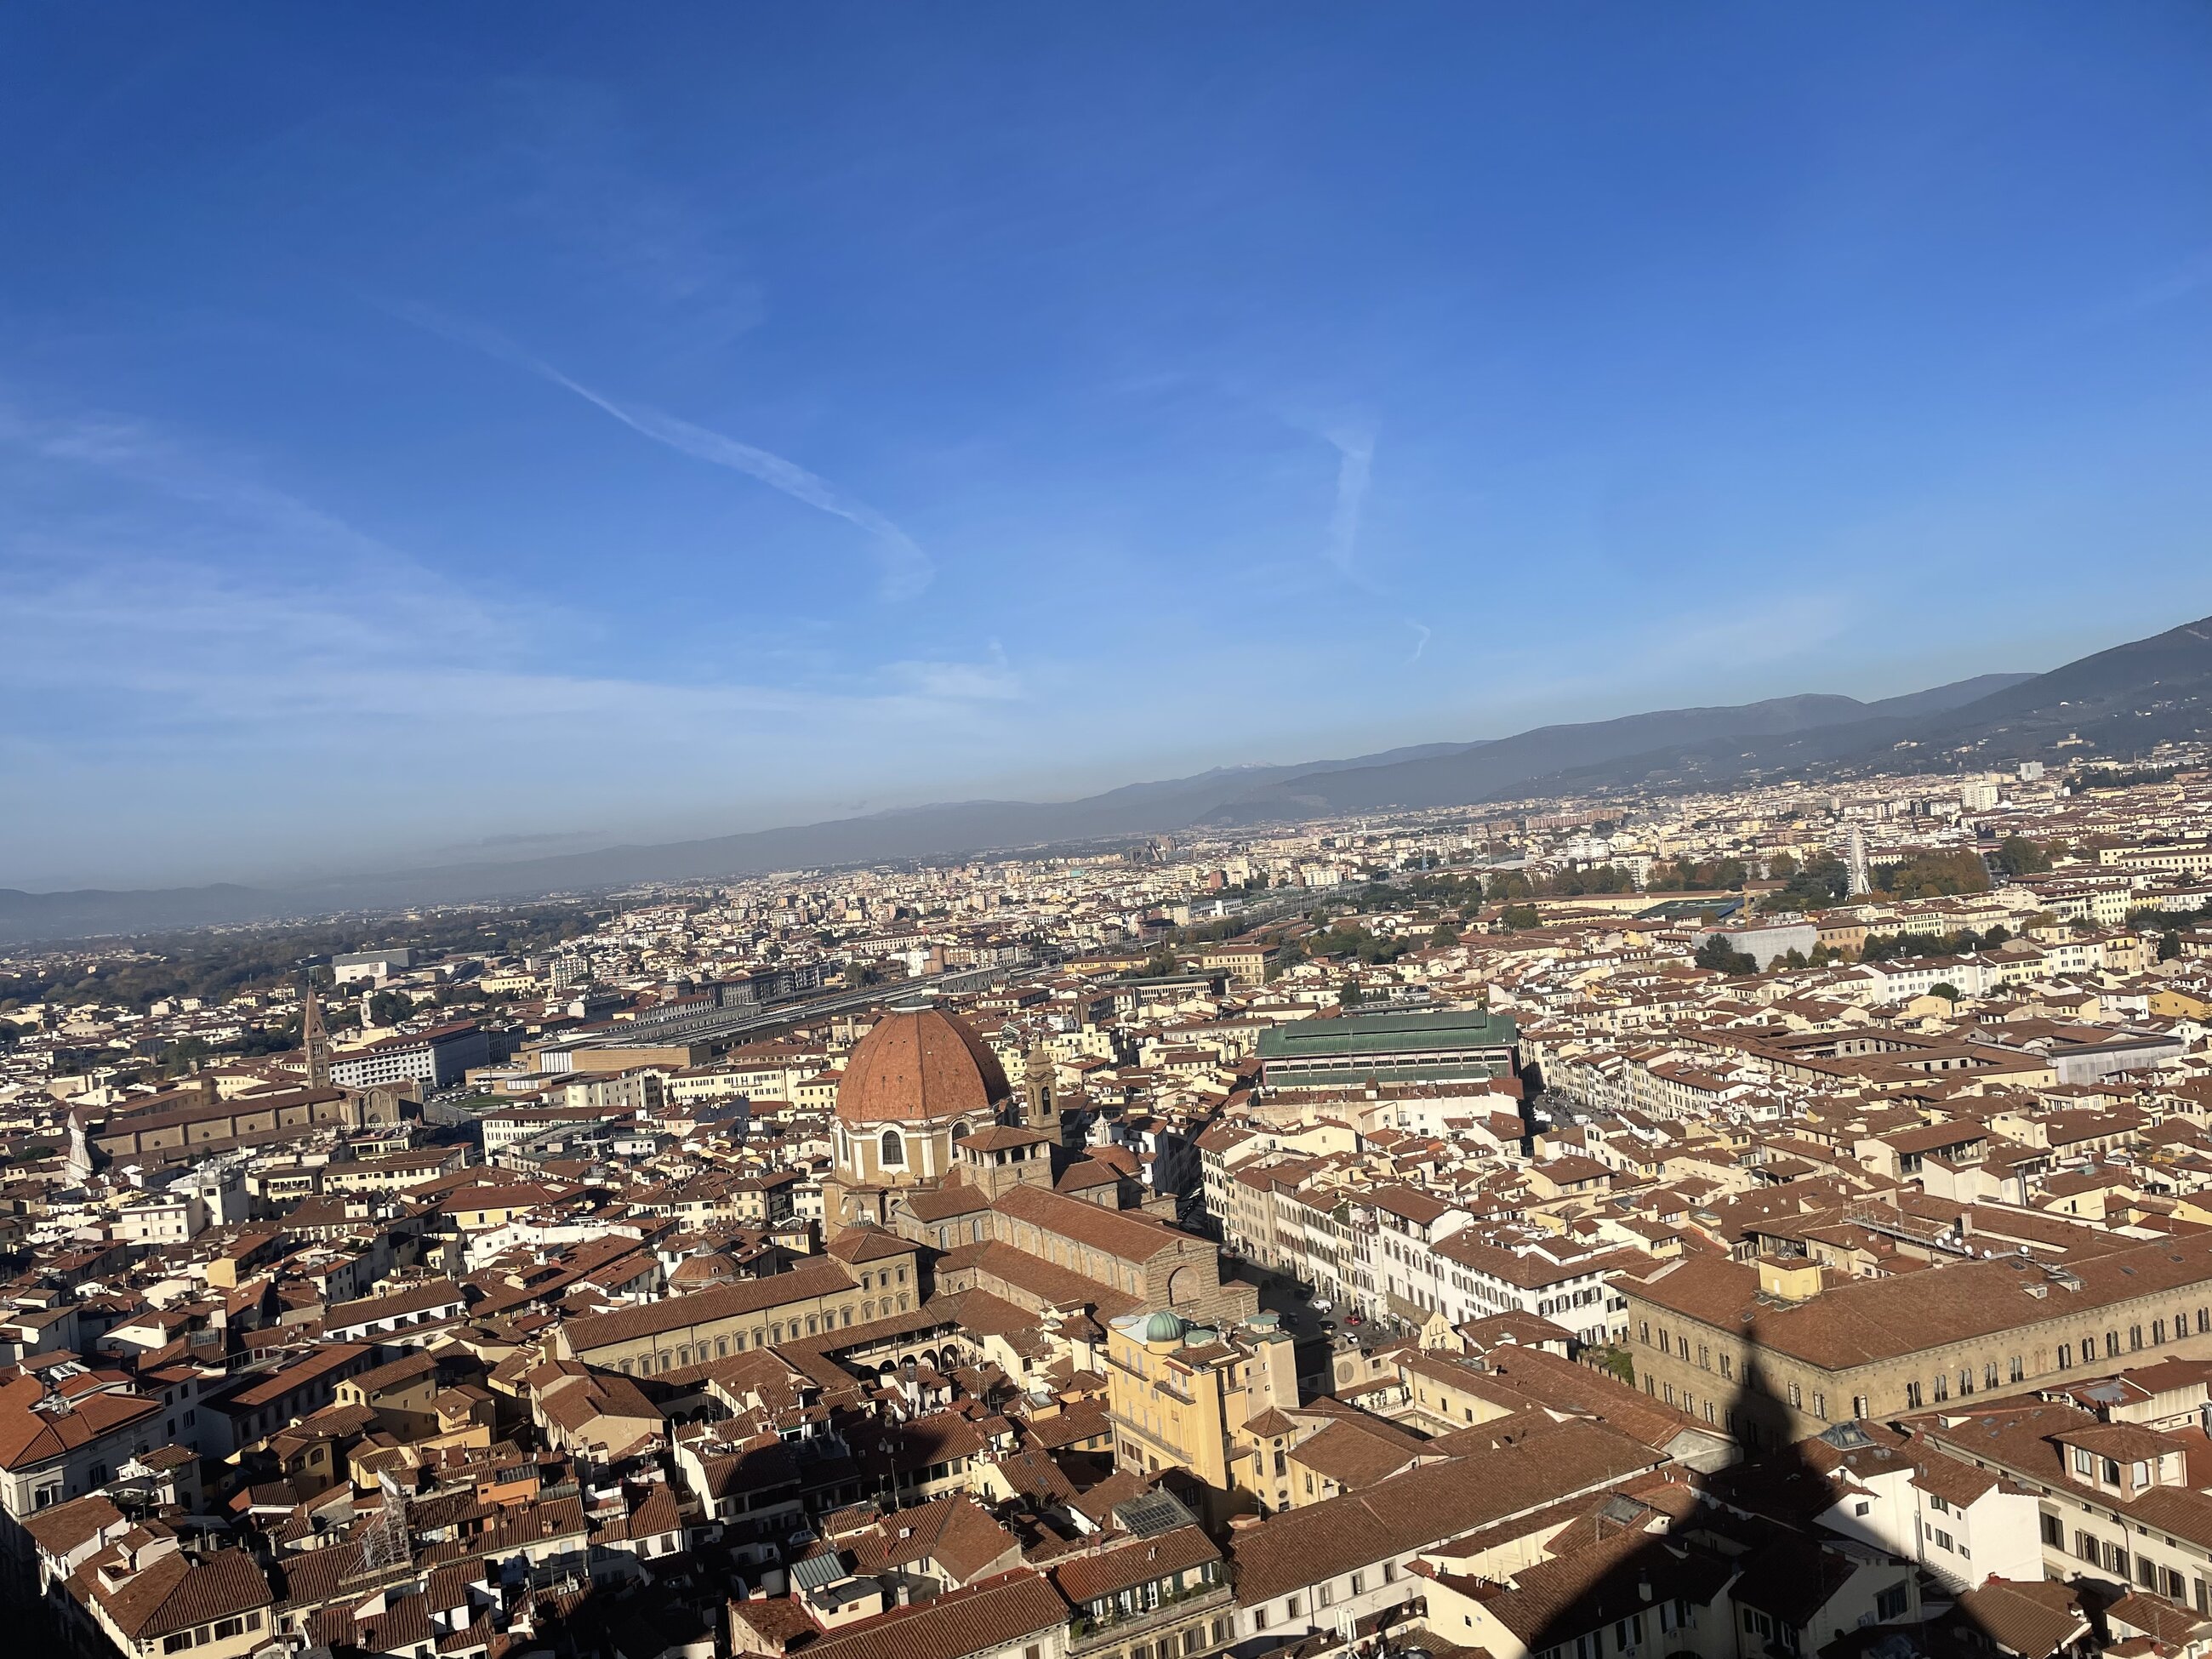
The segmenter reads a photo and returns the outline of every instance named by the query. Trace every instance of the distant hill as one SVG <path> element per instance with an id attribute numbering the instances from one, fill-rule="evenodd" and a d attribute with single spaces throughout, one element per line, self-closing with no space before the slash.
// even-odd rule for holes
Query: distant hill
<path id="1" fill-rule="evenodd" d="M 1564 791 L 1695 780 L 1721 785 L 1753 775 L 1859 769 L 1949 771 L 2008 766 L 2027 759 L 2132 758 L 2165 741 L 2201 738 L 2212 728 L 2212 617 L 2077 659 L 2045 674 L 2017 678 L 1969 701 L 1935 708 L 1917 707 L 1900 714 L 1883 705 L 1869 705 L 1869 718 L 1796 732 L 1667 747 L 1563 770 L 1547 781 Z"/>
<path id="2" fill-rule="evenodd" d="M 0 888 L 0 941 L 68 939 L 102 934 L 252 921 L 301 913 L 298 897 L 227 884 L 181 889 L 130 890 L 87 890 L 41 893 Z"/>
<path id="3" fill-rule="evenodd" d="M 1863 722 L 1870 717 L 1911 718 L 1944 711 L 2028 678 L 2026 675 L 1990 675 L 1870 704 L 1840 696 L 1803 695 L 1741 706 L 1664 711 L 1602 721 L 1541 727 L 1478 747 L 1450 753 L 1304 774 L 1256 788 L 1206 815 L 1206 823 L 1231 825 L 1397 808 L 1413 809 L 1476 803 L 1520 789 L 1538 779 L 1637 756 L 1752 737 L 1790 734 Z"/>
<path id="4" fill-rule="evenodd" d="M 2043 675 L 1992 674 L 1874 702 L 1815 693 L 1730 707 L 1657 711 L 1601 721 L 1550 726 L 1499 739 L 1423 744 L 1346 759 L 1216 769 L 1192 776 L 1133 784 L 1066 802 L 968 801 L 706 839 L 354 877 L 282 891 L 234 886 L 38 894 L 0 890 L 0 941 L 59 939 L 432 902 L 532 897 L 550 893 L 1167 833 L 1196 825 L 1231 827 L 1401 808 L 1468 805 L 1516 796 L 1674 783 L 1721 783 L 1791 771 L 1953 769 L 2085 753 L 2118 759 L 2140 754 L 2163 738 L 2203 734 L 2212 723 L 2212 618 L 2075 660 Z"/>

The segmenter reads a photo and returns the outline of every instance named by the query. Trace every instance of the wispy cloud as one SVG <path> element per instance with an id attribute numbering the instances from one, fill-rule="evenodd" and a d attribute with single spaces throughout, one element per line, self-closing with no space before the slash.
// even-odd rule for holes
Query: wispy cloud
<path id="1" fill-rule="evenodd" d="M 1016 701 L 1024 694 L 1021 678 L 1012 671 L 999 642 L 993 640 L 988 661 L 904 660 L 887 665 L 883 672 L 886 680 L 907 692 L 933 698 L 966 702 Z"/>
<path id="2" fill-rule="evenodd" d="M 1339 454 L 1335 494 L 1325 553 L 1328 562 L 1346 580 L 1363 580 L 1356 564 L 1362 505 L 1370 483 L 1374 449 L 1373 434 L 1362 431 L 1332 431 L 1326 435 Z"/>
<path id="3" fill-rule="evenodd" d="M 764 678 L 618 665 L 589 611 L 568 608 L 558 593 L 487 595 L 262 477 L 254 460 L 129 417 L 52 418 L 9 408 L 0 398 L 0 607 L 9 640 L 0 668 L 0 769 L 47 810 L 0 818 L 0 885 L 109 879 L 184 865 L 252 879 L 271 856 L 289 864 L 384 856 L 378 846 L 449 844 L 457 835 L 565 830 L 562 809 L 518 805 L 489 782 L 514 754 L 595 754 L 615 796 L 680 771 L 707 828 L 783 817 L 774 803 L 832 786 L 837 759 L 874 751 L 872 777 L 890 791 L 921 787 L 934 758 L 1000 750 L 1024 690 L 996 645 L 981 659 L 855 663 L 841 652 Z M 148 841 L 141 811 L 115 807 L 157 799 L 167 814 L 163 836 Z M 331 826 L 342 820 L 357 850 L 339 848 Z"/>
<path id="4" fill-rule="evenodd" d="M 645 436 L 694 458 L 744 473 L 824 513 L 845 520 L 866 532 L 876 547 L 878 567 L 878 596 L 892 602 L 913 599 L 927 587 L 935 574 L 934 562 L 902 529 L 875 508 L 846 496 L 825 479 L 775 453 L 647 407 L 622 404 L 541 363 L 539 373 Z"/>
<path id="5" fill-rule="evenodd" d="M 2212 250 L 2203 250 L 2170 266 L 2121 298 L 2110 310 L 2113 313 L 2125 314 L 2159 308 L 2191 297 L 2212 284 Z"/>
<path id="6" fill-rule="evenodd" d="M 1409 664 L 1419 661 L 1432 635 L 1431 629 L 1419 623 L 1408 620 L 1406 624 L 1417 636 L 1413 653 L 1407 660 Z"/>
<path id="7" fill-rule="evenodd" d="M 935 562 L 902 529 L 878 510 L 848 495 L 828 480 L 783 456 L 645 405 L 622 402 L 591 387 L 496 334 L 446 319 L 416 307 L 391 307 L 400 316 L 444 337 L 459 341 L 526 370 L 586 401 L 640 434 L 692 458 L 745 474 L 814 508 L 856 526 L 868 535 L 877 555 L 878 597 L 889 603 L 914 599 L 927 587 L 935 575 Z"/>
<path id="8" fill-rule="evenodd" d="M 623 304 L 645 338 L 681 343 L 686 356 L 716 349 L 758 325 L 765 311 L 764 298 L 718 216 L 647 160 L 630 110 L 604 86 L 532 71 L 507 77 L 489 89 L 489 116 L 500 139 L 465 168 L 455 188 L 496 234 L 540 239 L 593 300 Z"/>

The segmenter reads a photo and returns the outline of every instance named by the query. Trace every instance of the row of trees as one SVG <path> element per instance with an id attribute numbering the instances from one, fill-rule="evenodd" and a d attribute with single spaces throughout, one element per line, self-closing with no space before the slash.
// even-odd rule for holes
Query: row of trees
<path id="1" fill-rule="evenodd" d="M 1727 857 L 1707 860 L 1680 860 L 1653 865 L 1645 884 L 1646 891 L 1698 891 L 1742 890 L 1748 879 L 1747 866 L 1740 859 Z"/>
<path id="2" fill-rule="evenodd" d="M 1408 947 L 1402 940 L 1381 939 L 1357 923 L 1338 921 L 1325 931 L 1307 937 L 1303 945 L 1309 957 L 1349 956 L 1364 963 L 1376 965 L 1395 962 Z"/>
<path id="3" fill-rule="evenodd" d="M 1996 948 L 2014 937 L 2009 929 L 2000 922 L 1980 933 L 1970 928 L 1942 934 L 1913 932 L 1868 938 L 1860 952 L 1861 962 L 1878 963 L 1907 957 L 1963 955 Z"/>
<path id="4" fill-rule="evenodd" d="M 1634 875 L 1625 866 L 1607 865 L 1534 877 L 1522 871 L 1493 871 L 1486 877 L 1474 873 L 1425 872 L 1389 886 L 1377 882 L 1361 893 L 1358 908 L 1376 910 L 1410 901 L 1470 910 L 1486 902 L 1507 906 L 1499 925 L 1507 930 L 1538 925 L 1529 901 L 1540 898 L 1637 891 Z M 1884 897 L 1905 900 L 1983 892 L 1990 887 L 1989 870 L 1979 854 L 1969 849 L 1930 852 L 1875 866 L 1871 874 Z M 1761 897 L 1761 912 L 1818 912 L 1849 898 L 1849 866 L 1833 853 L 1820 852 L 1801 861 L 1789 854 L 1778 854 L 1767 861 L 1768 875 L 1784 885 Z M 1651 893 L 1743 890 L 1750 872 L 1743 860 L 1725 857 L 1709 860 L 1677 860 L 1652 865 L 1643 888 Z M 2044 872 L 2052 867 L 2051 850 L 2026 837 L 2008 836 L 1991 856 L 2001 870 L 2015 876 Z M 1389 959 L 1364 953 L 1364 961 Z"/>
<path id="5" fill-rule="evenodd" d="M 2099 790 L 2118 790 L 2138 787 L 2162 784 L 2172 781 L 2178 774 L 2178 768 L 2124 769 L 2093 768 L 2078 773 L 2072 782 L 2077 791 Z"/>

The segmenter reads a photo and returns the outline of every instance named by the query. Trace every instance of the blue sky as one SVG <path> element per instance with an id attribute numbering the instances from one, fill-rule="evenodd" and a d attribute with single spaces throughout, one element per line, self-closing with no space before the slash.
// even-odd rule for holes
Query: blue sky
<path id="1" fill-rule="evenodd" d="M 1230 763 L 1303 759 L 1665 706 L 1820 690 L 1876 696 L 1992 669 L 2036 668 L 2211 611 L 2212 12 L 2197 4 L 1969 6 L 292 7 L 11 7 L 0 23 L 0 885 L 240 879 L 734 830 L 941 798 L 1059 794 Z"/>

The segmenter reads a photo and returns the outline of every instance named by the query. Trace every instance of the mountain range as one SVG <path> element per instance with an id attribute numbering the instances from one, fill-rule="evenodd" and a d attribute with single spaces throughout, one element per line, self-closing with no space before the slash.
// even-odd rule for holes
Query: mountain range
<path id="1" fill-rule="evenodd" d="M 1544 726 L 1502 738 L 1424 744 L 1344 759 L 1226 768 L 1060 802 L 969 800 L 676 843 L 618 846 L 533 859 L 356 876 L 281 890 L 233 886 L 32 893 L 0 888 L 0 941 L 51 939 L 441 902 L 497 899 L 1167 833 L 1199 826 L 1231 828 L 1389 810 L 1444 807 L 1548 793 L 1725 784 L 1785 775 L 1820 775 L 1844 770 L 1956 770 L 2084 754 L 2117 760 L 2143 753 L 2160 740 L 2204 735 L 2212 700 L 2212 617 L 2078 659 L 2044 674 L 1989 674 L 1876 702 L 1814 693 L 1734 706 L 1658 711 L 1592 722 Z"/>

